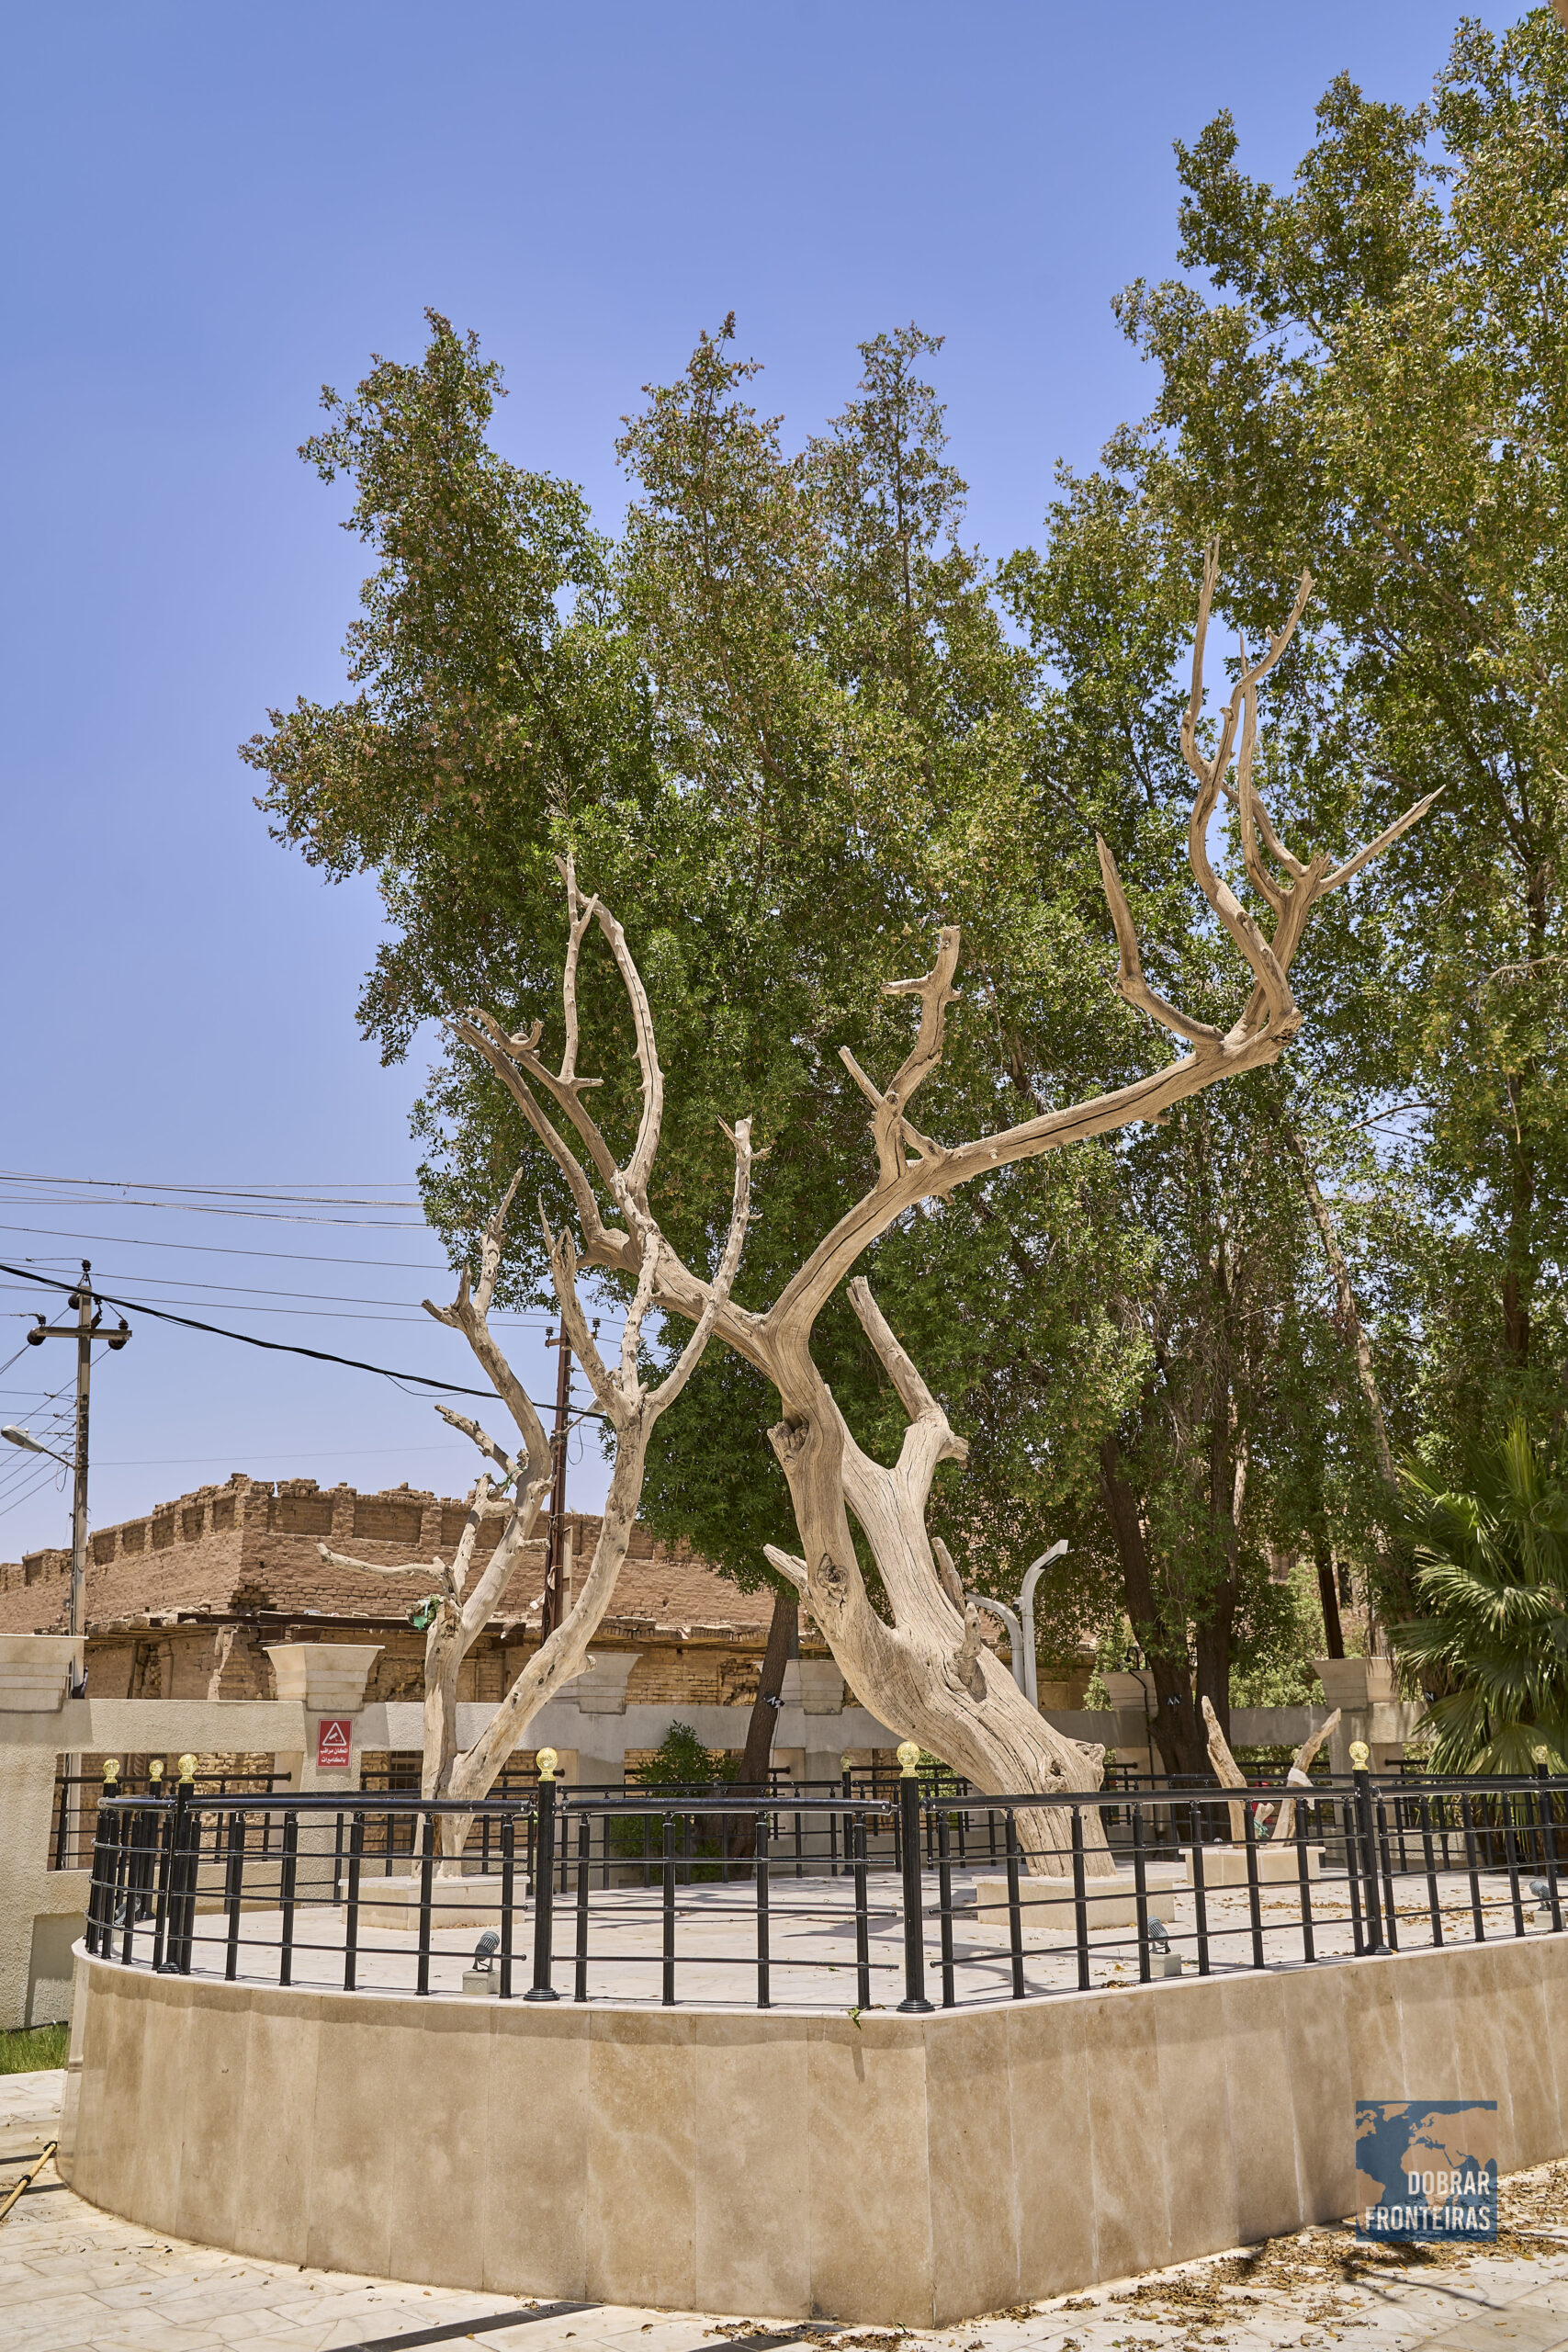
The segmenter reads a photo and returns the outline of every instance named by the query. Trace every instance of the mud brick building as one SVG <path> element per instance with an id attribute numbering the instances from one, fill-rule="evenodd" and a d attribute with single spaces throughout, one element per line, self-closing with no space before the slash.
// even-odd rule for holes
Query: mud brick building
<path id="1" fill-rule="evenodd" d="M 86 1598 L 88 1688 L 98 1697 L 236 1700 L 276 1696 L 266 1645 L 319 1639 L 380 1642 L 367 1702 L 422 1698 L 424 1637 L 407 1622 L 429 1589 L 414 1575 L 394 1580 L 322 1563 L 318 1543 L 386 1566 L 453 1554 L 467 1514 L 464 1503 L 405 1487 L 369 1495 L 301 1479 L 268 1483 L 236 1472 L 223 1487 L 206 1486 L 91 1537 Z M 614 1606 L 594 1638 L 594 1652 L 635 1652 L 626 1690 L 628 1702 L 748 1707 L 754 1696 L 771 1609 L 768 1592 L 747 1593 L 684 1549 L 666 1547 L 638 1530 L 621 1575 Z M 463 1665 L 460 1698 L 499 1701 L 537 1644 L 545 1551 L 542 1539 L 525 1546 L 490 1628 Z M 70 1553 L 43 1550 L 0 1568 L 0 1634 L 66 1630 Z M 566 1600 L 570 1608 L 573 1568 L 585 1572 L 599 1529 L 596 1518 L 572 1514 Z M 481 1559 L 498 1538 L 499 1521 L 479 1535 Z M 826 1655 L 806 1629 L 805 1653 Z"/>

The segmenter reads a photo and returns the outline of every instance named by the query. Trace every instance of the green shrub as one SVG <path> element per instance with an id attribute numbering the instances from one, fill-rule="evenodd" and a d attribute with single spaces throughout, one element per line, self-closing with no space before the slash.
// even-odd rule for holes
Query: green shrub
<path id="1" fill-rule="evenodd" d="M 650 1792 L 666 1787 L 693 1792 L 715 1791 L 735 1780 L 739 1760 L 728 1754 L 709 1752 L 690 1724 L 673 1722 L 652 1757 L 627 1775 L 628 1794 L 639 1788 Z M 642 1817 L 613 1821 L 610 1826 L 610 1851 L 623 1859 L 642 1860 L 646 1851 L 656 1865 L 662 1857 L 662 1824 L 655 1815 L 648 1833 Z M 693 1856 L 721 1857 L 723 1850 L 719 1822 L 710 1818 L 694 1824 Z M 717 1873 L 714 1868 L 698 1868 L 694 1862 L 690 1875 L 694 1879 L 715 1877 Z M 677 1838 L 682 1852 L 686 1842 L 678 1819 Z"/>

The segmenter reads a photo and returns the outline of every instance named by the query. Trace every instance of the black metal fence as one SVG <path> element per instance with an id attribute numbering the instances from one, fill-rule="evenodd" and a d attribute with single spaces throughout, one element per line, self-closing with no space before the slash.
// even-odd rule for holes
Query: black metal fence
<path id="1" fill-rule="evenodd" d="M 154 1758 L 141 1772 L 122 1771 L 107 1781 L 102 1773 L 72 1773 L 57 1768 L 48 1867 L 54 1871 L 92 1867 L 99 1803 L 107 1796 L 141 1792 L 156 1797 L 165 1785 L 165 1766 Z M 288 1774 L 276 1771 L 219 1770 L 194 1775 L 194 1787 L 204 1795 L 227 1796 L 241 1790 L 268 1795 L 275 1790 L 290 1786 Z M 269 1834 L 267 1816 L 258 1815 L 251 1828 L 265 1840 Z"/>
<path id="2" fill-rule="evenodd" d="M 550 1779 L 466 1806 L 390 1790 L 323 1796 L 178 1787 L 106 1795 L 98 1810 L 86 1934 L 88 1951 L 125 1965 L 275 1984 L 418 1993 L 495 1991 L 499 1997 L 716 1999 L 843 2007 L 919 2010 L 1178 1975 L 1297 1964 L 1562 1929 L 1560 1839 L 1568 1834 L 1568 1781 L 1547 1777 L 1421 1781 L 1360 1773 L 1292 1791 L 1280 1780 L 1243 1791 L 1119 1788 L 1063 1797 L 977 1796 L 956 1781 L 904 1776 L 886 1795 L 829 1783 L 769 1792 L 563 1789 Z M 460 1815 L 468 1824 L 459 1876 L 441 1871 L 442 1822 Z M 1058 1849 L 1054 1873 L 1031 1876 L 1025 1852 L 1046 1839 Z M 493 1922 L 479 1951 L 470 1961 L 473 1926 Z M 409 1869 L 389 1883 L 389 1863 L 401 1852 Z"/>

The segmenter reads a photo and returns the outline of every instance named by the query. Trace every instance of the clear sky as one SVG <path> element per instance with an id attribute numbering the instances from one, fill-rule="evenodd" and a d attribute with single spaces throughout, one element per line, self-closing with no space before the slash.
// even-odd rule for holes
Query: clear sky
<path id="1" fill-rule="evenodd" d="M 1123 281 L 1169 269 L 1176 196 L 1170 144 L 1229 105 L 1251 169 L 1282 176 L 1308 141 L 1316 96 L 1344 68 L 1374 94 L 1413 102 L 1429 88 L 1454 17 L 1433 0 L 1325 1 L 1309 11 L 1210 4 L 755 0 L 333 1 L 13 4 L 0 145 L 9 258 L 4 335 L 5 994 L 3 1168 L 24 1175 L 289 1190 L 408 1203 L 415 1159 L 405 1119 L 423 1061 L 384 1071 L 354 1030 L 353 1002 L 378 932 L 369 887 L 329 888 L 269 842 L 233 746 L 295 694 L 333 695 L 361 568 L 358 545 L 333 527 L 344 505 L 297 460 L 322 381 L 351 387 L 372 352 L 413 356 L 433 304 L 503 361 L 511 390 L 496 435 L 510 456 L 582 481 L 610 526 L 624 497 L 611 452 L 618 419 L 733 307 L 742 345 L 768 363 L 761 398 L 803 435 L 846 399 L 859 339 L 911 319 L 949 339 L 936 368 L 977 540 L 999 553 L 1034 532 L 1059 456 L 1083 466 L 1148 390 L 1108 308 Z M 85 1250 L 105 1286 L 246 1330 L 465 1380 L 461 1345 L 418 1313 L 441 1261 L 412 1209 L 250 1203 L 247 1217 L 26 1182 L 0 1185 L 0 1257 L 56 1273 Z M 134 1344 L 103 1364 L 95 1399 L 94 1519 L 102 1525 L 230 1470 L 459 1489 L 471 1459 L 422 1403 L 385 1383 L 132 1317 Z M 68 1537 L 68 1507 L 48 1470 L 0 1447 L 0 1558 Z M 51 1343 L 0 1372 L 0 1420 L 51 1421 L 28 1384 L 65 1382 L 72 1351 Z M 540 1327 L 512 1332 L 536 1396 L 554 1393 Z M 0 1275 L 0 1312 L 17 1318 L 49 1296 Z M 603 1481 L 592 1446 L 572 1498 L 592 1504 Z M 17 1319 L 0 1322 L 0 1363 L 22 1342 Z"/>

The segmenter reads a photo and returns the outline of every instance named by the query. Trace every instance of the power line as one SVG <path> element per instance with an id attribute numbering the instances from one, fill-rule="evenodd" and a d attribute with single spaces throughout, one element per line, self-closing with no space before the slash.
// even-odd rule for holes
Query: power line
<path id="1" fill-rule="evenodd" d="M 450 1273 L 450 1267 L 426 1267 L 411 1262 L 332 1257 L 323 1254 L 243 1249 L 233 1245 L 197 1244 L 141 1237 L 85 1234 L 73 1229 L 38 1228 L 0 1223 L 0 1231 L 25 1234 L 31 1237 L 65 1238 L 76 1243 L 84 1239 L 116 1247 L 126 1246 L 207 1254 L 236 1255 L 297 1262 L 373 1267 L 437 1275 Z M 122 1205 L 100 1203 L 92 1205 Z"/>
<path id="2" fill-rule="evenodd" d="M 353 1186 L 346 1179 L 342 1184 L 316 1179 L 321 1190 L 292 1192 L 288 1180 L 254 1182 L 248 1185 L 209 1185 L 162 1181 L 85 1178 L 0 1170 L 0 1182 L 42 1183 L 104 1192 L 135 1191 L 219 1198 L 238 1198 L 286 1202 L 297 1204 L 383 1206 L 403 1204 L 367 1199 L 344 1199 L 325 1197 L 352 1192 Z M 356 1180 L 370 1191 L 412 1191 L 417 1188 L 407 1180 Z"/>
<path id="3" fill-rule="evenodd" d="M 103 1303 L 127 1312 L 142 1313 L 182 1327 L 221 1337 L 269 1351 L 285 1352 L 373 1374 L 398 1383 L 409 1382 L 446 1393 L 500 1401 L 493 1388 L 479 1389 L 417 1374 L 400 1372 L 297 1344 L 274 1341 L 255 1335 L 241 1334 L 142 1302 L 131 1301 L 96 1290 L 95 1294 Z M 0 1272 L 16 1276 L 23 1282 L 69 1292 L 81 1286 L 0 1261 Z M 606 1415 L 591 1409 L 585 1417 L 605 1419 Z M 542 1413 L 553 1409 L 530 1399 Z"/>
<path id="4" fill-rule="evenodd" d="M 425 1219 L 400 1220 L 298 1215 L 284 1211 L 228 1206 L 218 1203 L 179 1199 L 137 1200 L 99 1196 L 87 1204 L 97 1207 L 165 1210 L 310 1226 L 326 1226 L 361 1229 L 429 1231 Z M 68 1193 L 61 1195 L 10 1194 L 13 1204 L 34 1206 L 76 1206 L 78 1197 Z M 375 1206 L 412 1205 L 396 1203 L 370 1203 Z M 336 1202 L 329 1205 L 352 1205 Z"/>
<path id="5" fill-rule="evenodd" d="M 424 1317 L 403 1313 L 382 1317 L 332 1317 L 335 1306 L 408 1307 L 409 1299 L 282 1290 L 270 1287 L 226 1284 L 210 1278 L 182 1278 L 164 1273 L 156 1277 L 164 1287 L 177 1287 L 244 1298 L 314 1300 L 320 1303 L 314 1308 L 260 1306 L 248 1311 L 321 1314 L 326 1319 L 378 1319 L 414 1322 L 423 1326 Z M 496 1319 L 516 1324 L 544 1326 L 547 1318 L 542 1315 L 502 1311 Z M 34 1262 L 43 1267 L 63 1261 L 42 1257 Z"/>

